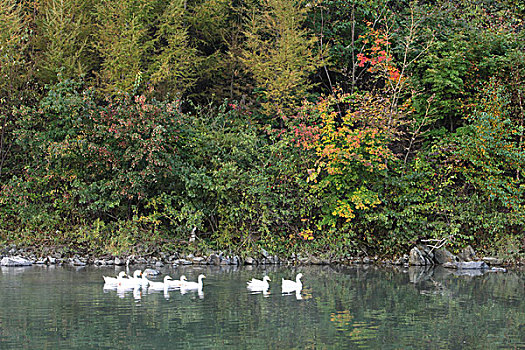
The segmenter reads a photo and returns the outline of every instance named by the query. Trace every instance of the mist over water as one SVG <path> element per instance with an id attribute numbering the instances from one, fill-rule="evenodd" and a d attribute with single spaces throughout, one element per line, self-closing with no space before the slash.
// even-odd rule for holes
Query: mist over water
<path id="1" fill-rule="evenodd" d="M 382 349 L 525 349 L 525 270 L 516 270 L 505 273 L 464 273 L 443 269 L 400 269 L 396 268 L 327 266 L 321 267 L 194 267 L 162 269 L 159 281 L 167 274 L 177 280 L 183 273 L 193 282 L 201 272 L 206 275 L 203 292 L 171 290 L 166 292 L 143 289 L 124 291 L 104 288 L 103 275 L 116 275 L 120 269 L 89 267 L 84 268 L 35 266 L 24 268 L 0 268 L 0 349 L 190 349 L 302 349 L 306 348 L 349 349 L 359 348 Z M 269 293 L 250 293 L 245 283 L 252 278 L 261 279 L 266 273 L 271 279 Z M 301 271 L 303 288 L 300 293 L 281 294 L 281 278 L 293 279 Z"/>

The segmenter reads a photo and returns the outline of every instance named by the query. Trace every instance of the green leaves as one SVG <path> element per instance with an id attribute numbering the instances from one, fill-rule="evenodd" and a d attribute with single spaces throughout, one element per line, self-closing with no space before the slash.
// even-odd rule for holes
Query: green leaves
<path id="1" fill-rule="evenodd" d="M 301 27 L 306 17 L 307 8 L 303 7 L 301 3 L 294 0 L 263 0 L 260 8 L 256 6 L 250 10 L 251 14 L 246 22 L 246 46 L 242 54 L 242 60 L 246 67 L 247 71 L 251 73 L 256 83 L 256 87 L 260 89 L 263 112 L 274 119 L 280 115 L 288 115 L 306 96 L 311 85 L 306 78 L 321 64 L 321 56 L 313 52 L 313 48 L 317 40 L 306 30 Z"/>

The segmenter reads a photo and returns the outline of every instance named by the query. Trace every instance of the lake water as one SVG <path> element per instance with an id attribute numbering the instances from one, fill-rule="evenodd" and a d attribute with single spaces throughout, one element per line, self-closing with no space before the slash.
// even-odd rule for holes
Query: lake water
<path id="1" fill-rule="evenodd" d="M 119 293 L 115 290 L 103 290 L 103 275 L 116 275 L 119 269 L 88 267 L 84 268 L 35 266 L 26 268 L 0 268 L 0 349 L 346 349 L 525 349 L 525 270 L 479 275 L 459 275 L 443 269 L 428 270 L 367 267 L 239 267 L 213 267 L 167 268 L 160 271 L 177 279 L 183 273 L 192 281 L 202 272 L 205 276 L 203 293 L 171 291 L 166 295 L 163 291 L 151 293 L 141 290 Z M 299 272 L 303 273 L 303 289 L 300 295 L 281 295 L 280 278 L 292 279 Z M 251 294 L 246 288 L 246 281 L 253 277 L 262 278 L 265 273 L 271 278 L 269 295 Z"/>

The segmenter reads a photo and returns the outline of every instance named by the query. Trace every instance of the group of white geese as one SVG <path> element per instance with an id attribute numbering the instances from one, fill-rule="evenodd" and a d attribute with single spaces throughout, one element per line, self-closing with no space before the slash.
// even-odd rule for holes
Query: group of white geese
<path id="1" fill-rule="evenodd" d="M 121 271 L 117 277 L 113 277 L 103 276 L 105 283 L 104 288 L 130 289 L 145 288 L 149 290 L 154 290 L 165 291 L 175 289 L 180 289 L 182 293 L 189 291 L 195 291 L 202 292 L 203 288 L 203 281 L 206 277 L 202 273 L 198 277 L 197 282 L 187 280 L 186 276 L 181 275 L 179 280 L 174 280 L 169 275 L 165 276 L 162 282 L 149 280 L 146 275 L 140 270 L 135 270 L 132 276 L 128 276 L 125 271 Z M 291 280 L 282 279 L 281 288 L 283 294 L 296 293 L 300 293 L 302 289 L 302 283 L 300 279 L 303 277 L 302 273 L 298 273 L 295 281 Z M 253 278 L 247 282 L 247 289 L 252 292 L 257 292 L 268 293 L 270 286 L 269 282 L 272 280 L 267 276 L 264 276 L 262 280 Z"/>

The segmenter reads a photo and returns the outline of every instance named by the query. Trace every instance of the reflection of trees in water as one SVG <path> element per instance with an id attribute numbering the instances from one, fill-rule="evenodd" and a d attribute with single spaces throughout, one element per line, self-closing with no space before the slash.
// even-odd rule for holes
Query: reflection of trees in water
<path id="1" fill-rule="evenodd" d="M 452 270 L 430 269 L 379 268 L 373 266 L 293 267 L 259 266 L 248 268 L 182 268 L 168 271 L 173 278 L 184 274 L 192 278 L 203 272 L 208 276 L 204 287 L 205 297 L 201 300 L 196 292 L 183 295 L 176 291 L 170 292 L 167 299 L 163 293 L 143 294 L 135 300 L 132 292 L 126 293 L 121 300 L 115 292 L 103 294 L 101 273 L 64 271 L 48 272 L 28 269 L 17 274 L 1 271 L 0 286 L 6 283 L 17 291 L 16 298 L 0 297 L 0 321 L 3 339 L 27 339 L 27 348 L 56 348 L 57 341 L 63 349 L 82 341 L 108 348 L 140 348 L 153 343 L 156 347 L 179 348 L 197 347 L 266 349 L 271 348 L 354 348 L 358 347 L 383 348 L 386 343 L 391 348 L 427 347 L 432 348 L 476 348 L 491 347 L 497 339 L 513 346 L 524 339 L 525 310 L 523 273 L 487 274 L 480 276 L 463 276 Z M 302 300 L 280 294 L 279 279 L 294 276 L 299 272 L 304 274 Z M 271 276 L 270 295 L 250 294 L 246 289 L 246 281 L 266 274 Z M 35 289 L 46 291 L 54 284 L 61 288 L 70 288 L 70 293 L 34 293 Z"/>

